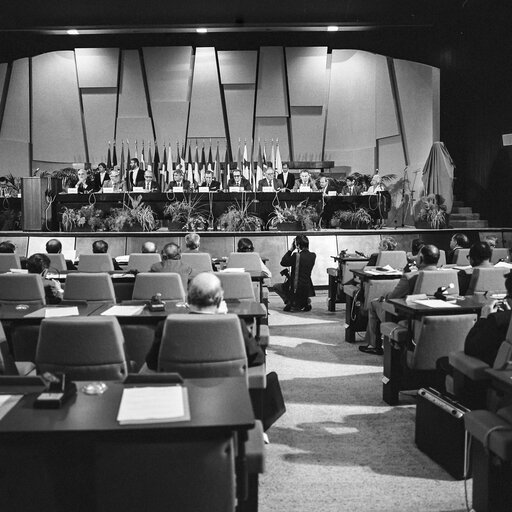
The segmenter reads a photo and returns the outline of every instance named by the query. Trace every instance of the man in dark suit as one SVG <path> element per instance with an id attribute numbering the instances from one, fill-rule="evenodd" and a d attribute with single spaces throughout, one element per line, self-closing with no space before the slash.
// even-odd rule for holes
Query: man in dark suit
<path id="1" fill-rule="evenodd" d="M 50 239 L 46 244 L 46 252 L 49 254 L 60 254 L 62 251 L 62 246 L 61 242 L 57 239 Z M 76 266 L 75 266 L 71 260 L 65 260 L 66 264 L 67 270 L 77 270 Z"/>
<path id="2" fill-rule="evenodd" d="M 295 176 L 293 173 L 289 172 L 289 168 L 288 163 L 283 163 L 282 168 L 282 172 L 277 175 L 277 179 L 281 180 L 285 189 L 290 192 L 293 188 L 295 183 Z"/>
<path id="3" fill-rule="evenodd" d="M 137 183 L 144 180 L 144 171 L 139 168 L 139 160 L 136 158 L 132 158 L 130 161 L 130 168 L 126 175 L 127 183 L 127 189 L 131 191 L 135 185 L 137 187 Z"/>
<path id="4" fill-rule="evenodd" d="M 173 180 L 169 184 L 167 188 L 168 191 L 172 191 L 176 187 L 182 187 L 184 192 L 189 192 L 191 185 L 190 181 L 183 179 L 183 173 L 181 169 L 176 169 L 173 173 Z"/>
<path id="5" fill-rule="evenodd" d="M 348 176 L 346 179 L 346 184 L 342 189 L 342 195 L 349 196 L 355 196 L 360 195 L 361 191 L 361 188 L 355 184 L 355 180 L 352 176 Z"/>
<path id="6" fill-rule="evenodd" d="M 205 180 L 201 185 L 201 187 L 208 187 L 210 191 L 219 191 L 221 187 L 221 185 L 219 181 L 213 179 L 213 171 L 209 170 L 208 169 L 205 173 Z"/>
<path id="7" fill-rule="evenodd" d="M 137 187 L 142 187 L 146 190 L 144 191 L 153 192 L 159 192 L 160 188 L 156 180 L 154 180 L 154 176 L 152 171 L 147 169 L 144 173 L 144 180 L 137 183 Z"/>
<path id="8" fill-rule="evenodd" d="M 93 254 L 97 254 L 108 253 L 108 249 L 109 247 L 107 242 L 103 240 L 98 240 L 93 242 L 92 246 L 92 250 Z M 121 266 L 119 264 L 115 259 L 116 258 L 112 258 L 112 262 L 114 267 L 114 270 L 122 270 Z"/>
<path id="9" fill-rule="evenodd" d="M 471 246 L 468 256 L 469 262 L 472 268 L 493 268 L 491 261 L 492 251 L 487 242 L 477 242 Z M 466 295 L 472 277 L 472 273 L 468 273 L 464 270 L 459 270 L 458 274 L 459 290 L 460 295 Z"/>
<path id="10" fill-rule="evenodd" d="M 228 180 L 228 189 L 231 187 L 241 187 L 245 191 L 252 191 L 252 187 L 248 179 L 242 176 L 240 169 L 235 169 L 232 174 L 232 178 Z"/>
<path id="11" fill-rule="evenodd" d="M 332 180 L 325 176 L 321 176 L 318 181 L 318 190 L 325 196 L 327 196 L 329 192 L 338 192 L 338 188 Z"/>
<path id="12" fill-rule="evenodd" d="M 282 181 L 274 178 L 274 169 L 270 167 L 266 169 L 265 175 L 266 177 L 258 182 L 257 192 L 263 191 L 263 187 L 272 187 L 274 191 L 278 191 L 284 188 Z"/>
<path id="13" fill-rule="evenodd" d="M 291 267 L 291 274 L 287 287 L 282 283 L 274 284 L 274 289 L 281 297 L 285 303 L 284 311 L 311 311 L 311 306 L 309 297 L 315 296 L 315 292 L 312 281 L 311 275 L 316 259 L 316 254 L 309 251 L 309 241 L 306 235 L 298 235 L 294 240 L 290 248 L 281 260 L 280 265 L 286 267 Z"/>
<path id="14" fill-rule="evenodd" d="M 373 300 L 368 309 L 368 324 L 365 339 L 368 345 L 359 347 L 360 351 L 373 354 L 382 355 L 383 353 L 380 329 L 380 323 L 384 320 L 385 312 L 382 304 L 385 300 L 403 298 L 413 293 L 419 271 L 404 273 L 395 288 L 385 296 Z M 419 255 L 418 270 L 422 270 L 426 271 L 437 270 L 437 265 L 440 255 L 439 249 L 433 245 L 424 245 L 421 249 Z"/>
<path id="15" fill-rule="evenodd" d="M 109 181 L 110 179 L 109 173 L 107 171 L 106 164 L 102 162 L 98 165 L 98 169 L 94 176 L 93 183 L 93 187 L 95 192 L 100 191 L 104 185 L 104 181 Z"/>
<path id="16" fill-rule="evenodd" d="M 165 272 L 178 273 L 182 280 L 184 290 L 188 290 L 188 281 L 191 277 L 192 273 L 192 268 L 181 261 L 181 252 L 179 246 L 176 244 L 171 242 L 164 246 L 161 252 L 162 261 L 154 264 L 150 267 L 150 272 Z"/>
<path id="17" fill-rule="evenodd" d="M 468 248 L 470 246 L 468 237 L 462 233 L 457 233 L 452 236 L 450 243 L 450 249 L 446 255 L 447 264 L 454 264 L 453 258 L 457 249 Z"/>

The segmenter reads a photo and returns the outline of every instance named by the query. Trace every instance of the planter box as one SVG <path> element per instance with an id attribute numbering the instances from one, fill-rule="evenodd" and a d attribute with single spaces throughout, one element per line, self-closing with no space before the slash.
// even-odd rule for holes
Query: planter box
<path id="1" fill-rule="evenodd" d="M 277 230 L 284 231 L 303 231 L 304 229 L 302 223 L 303 222 L 283 222 L 281 223 L 277 223 L 275 226 Z"/>
<path id="2" fill-rule="evenodd" d="M 185 223 L 183 222 L 175 222 L 167 220 L 167 227 L 169 231 L 183 231 L 185 226 Z"/>

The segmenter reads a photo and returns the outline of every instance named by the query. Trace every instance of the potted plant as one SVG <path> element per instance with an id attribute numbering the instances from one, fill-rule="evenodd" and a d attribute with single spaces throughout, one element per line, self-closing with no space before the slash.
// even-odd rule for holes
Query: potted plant
<path id="1" fill-rule="evenodd" d="M 142 194 L 134 198 L 129 194 L 127 194 L 130 202 L 129 204 L 124 203 L 122 208 L 112 208 L 106 222 L 110 231 L 153 231 L 156 227 L 156 222 L 155 215 L 152 209 L 149 205 L 145 205 L 142 200 Z"/>
<path id="2" fill-rule="evenodd" d="M 367 229 L 372 223 L 372 218 L 367 208 L 361 207 L 356 210 L 339 210 L 334 213 L 330 221 L 330 226 L 334 228 L 349 229 Z"/>
<path id="3" fill-rule="evenodd" d="M 42 170 L 37 169 L 33 174 L 42 178 L 59 178 L 61 181 L 63 189 L 67 188 L 74 187 L 78 181 L 77 170 L 71 167 L 55 170 Z"/>
<path id="4" fill-rule="evenodd" d="M 297 231 L 305 229 L 310 230 L 315 229 L 319 218 L 319 214 L 314 206 L 308 205 L 306 201 L 303 201 L 298 204 L 289 206 L 285 203 L 284 207 L 280 205 L 275 206 L 269 222 L 269 227 L 275 229 L 286 231 Z"/>
<path id="5" fill-rule="evenodd" d="M 102 210 L 98 209 L 93 205 L 86 205 L 77 209 L 65 207 L 64 206 L 61 215 L 61 224 L 64 231 L 100 231 L 105 230 L 106 226 L 104 218 L 103 219 L 104 214 Z"/>
<path id="6" fill-rule="evenodd" d="M 448 222 L 447 221 L 446 205 L 442 204 L 444 202 L 438 194 L 430 194 L 419 199 L 419 212 L 415 222 L 415 227 L 420 228 L 439 229 L 447 227 Z"/>
<path id="7" fill-rule="evenodd" d="M 229 206 L 225 212 L 221 214 L 217 222 L 218 229 L 224 231 L 260 231 L 263 225 L 262 221 L 258 216 L 249 213 L 249 209 L 253 202 L 252 200 L 241 205 L 237 201 L 237 204 Z"/>
<path id="8" fill-rule="evenodd" d="M 165 205 L 163 212 L 164 217 L 167 221 L 169 231 L 179 231 L 183 230 L 194 231 L 206 229 L 208 225 L 208 218 L 201 210 L 198 199 L 186 198 L 180 201 L 174 201 Z"/>

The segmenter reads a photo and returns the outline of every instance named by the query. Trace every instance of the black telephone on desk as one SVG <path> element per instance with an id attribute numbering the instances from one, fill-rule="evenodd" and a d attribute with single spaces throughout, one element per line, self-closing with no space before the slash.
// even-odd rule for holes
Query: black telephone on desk
<path id="1" fill-rule="evenodd" d="M 150 302 L 149 305 L 149 310 L 152 312 L 160 312 L 165 311 L 165 303 L 162 301 L 161 297 L 161 293 L 158 293 L 152 297 Z"/>
<path id="2" fill-rule="evenodd" d="M 60 373 L 55 374 L 49 373 L 44 373 L 42 376 L 47 384 L 47 390 L 39 394 L 34 403 L 34 408 L 40 408 L 53 409 L 60 408 L 66 401 L 77 393 L 76 384 L 69 379 L 66 374 Z"/>

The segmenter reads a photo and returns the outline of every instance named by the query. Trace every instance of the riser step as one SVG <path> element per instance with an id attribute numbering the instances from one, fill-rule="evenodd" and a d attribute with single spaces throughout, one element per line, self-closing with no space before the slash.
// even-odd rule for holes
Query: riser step
<path id="1" fill-rule="evenodd" d="M 480 220 L 480 214 L 478 213 L 453 213 L 450 215 L 450 219 L 455 220 Z"/>
<path id="2" fill-rule="evenodd" d="M 473 207 L 461 207 L 457 206 L 452 208 L 452 213 L 457 213 L 461 214 L 468 213 L 468 214 L 473 213 L 472 208 Z"/>
<path id="3" fill-rule="evenodd" d="M 453 228 L 484 228 L 488 227 L 488 221 L 486 220 L 452 220 L 450 217 L 450 223 Z"/>

